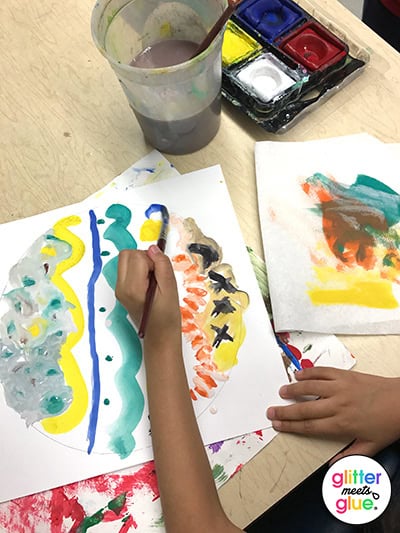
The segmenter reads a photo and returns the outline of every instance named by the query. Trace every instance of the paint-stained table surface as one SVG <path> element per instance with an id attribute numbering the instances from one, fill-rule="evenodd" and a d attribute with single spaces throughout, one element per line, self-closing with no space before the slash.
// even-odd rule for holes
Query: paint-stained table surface
<path id="1" fill-rule="evenodd" d="M 7 0 L 0 3 L 0 132 L 0 168 L 1 200 L 0 223 L 31 215 L 82 200 L 105 184 L 152 149 L 145 142 L 114 74 L 93 44 L 90 33 L 91 0 L 50 1 L 30 0 Z M 300 141 L 344 135 L 366 131 L 386 142 L 400 142 L 400 55 L 366 27 L 336 0 L 310 0 L 309 4 L 342 27 L 345 32 L 369 50 L 371 59 L 364 73 L 304 118 L 285 134 L 277 136 L 269 134 L 225 104 L 220 132 L 210 145 L 195 154 L 183 156 L 167 156 L 182 173 L 221 163 L 246 242 L 261 256 L 262 250 L 257 211 L 254 163 L 254 143 L 261 140 Z M 223 505 L 235 523 L 243 527 L 275 502 L 342 447 L 343 443 L 280 435 L 220 490 Z M 400 337 L 369 337 L 346 337 L 345 344 L 358 356 L 357 369 L 379 374 L 400 376 Z"/>

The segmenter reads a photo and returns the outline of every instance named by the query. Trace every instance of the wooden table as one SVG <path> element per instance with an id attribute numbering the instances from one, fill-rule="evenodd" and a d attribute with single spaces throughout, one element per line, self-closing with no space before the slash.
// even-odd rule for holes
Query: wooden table
<path id="1" fill-rule="evenodd" d="M 113 72 L 93 44 L 90 32 L 91 0 L 47 0 L 8 0 L 0 3 L 0 170 L 2 203 L 0 223 L 27 216 L 83 200 L 152 149 L 145 142 Z M 366 131 L 387 142 L 400 142 L 400 55 L 366 27 L 336 0 L 310 0 L 310 4 L 341 27 L 370 51 L 371 59 L 365 72 L 282 136 L 270 135 L 226 105 L 219 134 L 209 146 L 192 155 L 168 157 L 182 173 L 218 163 L 222 166 L 246 242 L 261 256 L 262 250 L 256 203 L 256 186 L 254 168 L 254 142 L 260 140 L 299 141 L 343 135 Z M 219 491 L 225 509 L 235 523 L 243 527 L 279 499 L 338 450 L 344 443 L 280 435 Z M 385 375 L 400 375 L 400 337 L 346 337 L 343 341 L 358 357 L 357 369 Z"/>

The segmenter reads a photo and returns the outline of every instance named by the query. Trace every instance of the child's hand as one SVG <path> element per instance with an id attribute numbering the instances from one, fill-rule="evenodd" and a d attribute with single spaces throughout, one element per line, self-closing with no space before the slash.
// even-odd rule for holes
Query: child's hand
<path id="1" fill-rule="evenodd" d="M 267 415 L 276 430 L 285 432 L 332 437 L 343 437 L 355 439 L 351 446 L 334 459 L 353 454 L 361 454 L 371 456 L 400 437 L 400 378 L 387 378 L 350 371 L 330 368 L 315 367 L 296 373 L 297 382 L 281 387 L 280 394 L 282 398 L 298 400 L 305 396 L 314 395 L 320 398 L 316 400 L 306 401 L 287 406 L 270 407 L 267 411 Z"/>
<path id="2" fill-rule="evenodd" d="M 176 282 L 172 266 L 167 256 L 160 251 L 158 247 L 153 245 L 147 251 L 131 250 L 120 251 L 118 265 L 118 275 L 115 294 L 117 298 L 128 312 L 134 323 L 138 328 L 142 317 L 150 273 L 153 271 L 157 282 L 157 286 L 146 329 L 145 340 L 159 341 L 163 342 L 168 338 L 180 336 L 181 328 L 181 320 Z"/>

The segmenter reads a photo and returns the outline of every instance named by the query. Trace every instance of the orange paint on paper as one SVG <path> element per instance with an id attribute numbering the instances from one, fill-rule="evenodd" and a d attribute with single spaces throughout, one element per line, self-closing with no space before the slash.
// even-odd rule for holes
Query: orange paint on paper
<path id="1" fill-rule="evenodd" d="M 195 352 L 195 358 L 201 364 L 194 367 L 193 387 L 191 391 L 192 398 L 200 397 L 209 397 L 214 389 L 218 388 L 218 382 L 228 380 L 227 373 L 238 363 L 238 352 L 246 334 L 243 315 L 249 303 L 248 295 L 237 288 L 231 267 L 221 262 L 222 251 L 216 242 L 203 234 L 192 219 L 181 220 L 176 218 L 174 222 L 180 236 L 179 245 L 188 251 L 176 255 L 172 259 L 174 270 L 182 274 L 185 293 L 182 298 L 181 312 L 183 333 Z"/>

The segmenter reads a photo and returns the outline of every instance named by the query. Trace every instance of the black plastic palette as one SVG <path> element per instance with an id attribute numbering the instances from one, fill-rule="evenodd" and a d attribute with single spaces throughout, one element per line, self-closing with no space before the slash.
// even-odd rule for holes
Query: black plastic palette
<path id="1" fill-rule="evenodd" d="M 222 91 L 225 98 L 235 105 L 267 131 L 275 133 L 284 132 L 298 120 L 303 113 L 312 109 L 326 97 L 336 91 L 362 71 L 369 59 L 367 52 L 361 49 L 349 40 L 337 35 L 338 31 L 332 29 L 332 24 L 318 20 L 298 4 L 290 0 L 243 0 L 227 25 L 224 37 L 223 50 L 223 74 Z"/>

